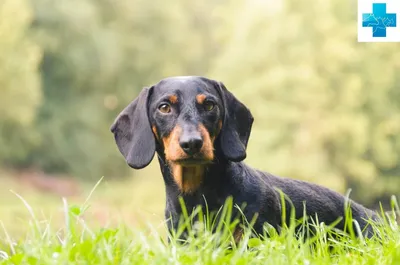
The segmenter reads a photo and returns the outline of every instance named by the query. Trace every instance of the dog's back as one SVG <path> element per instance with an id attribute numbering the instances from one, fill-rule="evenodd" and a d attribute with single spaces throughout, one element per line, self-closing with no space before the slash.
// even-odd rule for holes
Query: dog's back
<path id="1" fill-rule="evenodd" d="M 371 230 L 368 225 L 368 219 L 377 219 L 377 216 L 375 212 L 332 190 L 309 182 L 275 176 L 269 173 L 259 171 L 264 177 L 264 181 L 278 190 L 282 192 L 285 196 L 286 216 L 290 216 L 292 208 L 290 207 L 293 205 L 295 212 L 296 219 L 302 218 L 304 214 L 313 218 L 315 222 L 317 217 L 319 222 L 323 222 L 328 225 L 342 219 L 337 225 L 337 228 L 344 230 L 344 219 L 347 214 L 351 214 L 352 219 L 357 221 L 362 230 L 366 228 L 371 232 Z"/>

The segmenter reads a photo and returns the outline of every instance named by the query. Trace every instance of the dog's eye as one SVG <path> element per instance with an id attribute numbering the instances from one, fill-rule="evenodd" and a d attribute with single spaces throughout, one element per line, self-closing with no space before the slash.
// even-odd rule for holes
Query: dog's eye
<path id="1" fill-rule="evenodd" d="M 161 104 L 158 108 L 160 112 L 165 113 L 170 113 L 171 111 L 171 106 L 167 104 L 163 103 L 165 104 Z"/>
<path id="2" fill-rule="evenodd" d="M 206 100 L 203 104 L 203 106 L 206 111 L 210 111 L 215 107 L 215 103 L 209 100 Z"/>

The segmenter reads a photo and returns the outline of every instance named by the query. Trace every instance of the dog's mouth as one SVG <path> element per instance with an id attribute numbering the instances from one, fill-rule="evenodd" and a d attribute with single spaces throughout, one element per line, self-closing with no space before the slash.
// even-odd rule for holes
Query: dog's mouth
<path id="1" fill-rule="evenodd" d="M 212 161 L 203 158 L 191 157 L 187 157 L 189 158 L 184 158 L 172 161 L 173 163 L 183 166 L 191 167 L 190 166 L 206 165 L 211 163 Z"/>

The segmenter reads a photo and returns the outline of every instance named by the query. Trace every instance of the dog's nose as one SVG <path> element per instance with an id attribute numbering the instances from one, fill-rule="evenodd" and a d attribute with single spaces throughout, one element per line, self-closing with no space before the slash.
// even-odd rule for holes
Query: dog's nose
<path id="1" fill-rule="evenodd" d="M 201 137 L 189 137 L 187 138 L 181 139 L 179 143 L 184 152 L 189 155 L 193 155 L 199 152 L 203 145 L 203 139 L 202 141 Z"/>

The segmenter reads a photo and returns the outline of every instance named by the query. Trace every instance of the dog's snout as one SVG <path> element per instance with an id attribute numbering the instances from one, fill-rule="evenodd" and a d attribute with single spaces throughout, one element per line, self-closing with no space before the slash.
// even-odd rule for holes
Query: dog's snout
<path id="1" fill-rule="evenodd" d="M 181 138 L 179 143 L 184 152 L 189 155 L 193 155 L 199 152 L 201 149 L 203 145 L 203 141 L 200 135 L 191 135 L 193 136 L 189 136 L 183 137 Z"/>

